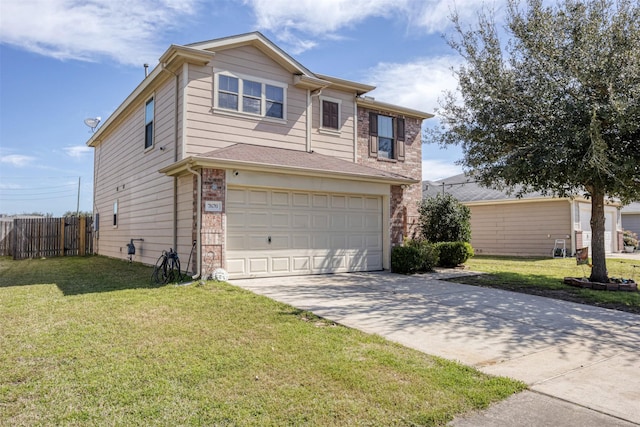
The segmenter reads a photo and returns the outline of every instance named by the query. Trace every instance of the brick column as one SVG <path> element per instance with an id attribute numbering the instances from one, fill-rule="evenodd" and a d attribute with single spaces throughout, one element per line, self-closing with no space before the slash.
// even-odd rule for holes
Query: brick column
<path id="1" fill-rule="evenodd" d="M 226 220 L 226 209 L 225 202 L 226 190 L 225 171 L 214 169 L 202 169 L 202 203 L 201 210 L 202 214 L 201 229 L 201 239 L 202 271 L 204 276 L 209 276 L 215 268 L 223 268 L 224 264 L 223 255 L 224 253 Z M 194 220 L 194 228 L 196 223 Z"/>

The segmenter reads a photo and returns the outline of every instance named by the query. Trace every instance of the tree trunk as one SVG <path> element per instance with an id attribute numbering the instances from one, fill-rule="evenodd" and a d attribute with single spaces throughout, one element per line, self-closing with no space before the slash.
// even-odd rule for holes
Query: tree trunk
<path id="1" fill-rule="evenodd" d="M 606 266 L 605 245 L 605 234 L 604 191 L 596 186 L 592 186 L 586 189 L 591 193 L 591 220 L 590 222 L 592 234 L 591 244 L 592 250 L 592 270 L 590 278 L 591 282 L 599 282 L 606 283 L 608 280 L 608 274 Z"/>

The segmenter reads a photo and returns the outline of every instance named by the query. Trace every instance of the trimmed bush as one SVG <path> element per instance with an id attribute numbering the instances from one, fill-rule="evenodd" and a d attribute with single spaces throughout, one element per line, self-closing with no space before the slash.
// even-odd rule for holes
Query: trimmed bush
<path id="1" fill-rule="evenodd" d="M 436 196 L 422 200 L 419 205 L 419 224 L 422 237 L 432 242 L 452 242 L 459 241 L 470 242 L 471 237 L 470 214 L 470 210 L 467 206 L 463 205 L 450 194 L 439 194 Z"/>
<path id="2" fill-rule="evenodd" d="M 392 248 L 391 257 L 391 268 L 393 272 L 401 274 L 409 274 L 418 271 L 422 263 L 420 251 L 416 246 L 396 246 Z"/>
<path id="3" fill-rule="evenodd" d="M 436 244 L 436 246 L 439 251 L 439 259 L 438 266 L 447 267 L 454 267 L 464 263 L 475 254 L 472 247 L 468 242 L 441 242 Z"/>
<path id="4" fill-rule="evenodd" d="M 422 271 L 426 272 L 433 271 L 434 266 L 438 265 L 439 257 L 439 251 L 435 244 L 431 243 L 426 240 L 422 239 L 417 239 L 413 240 L 408 240 L 404 243 L 408 246 L 411 246 L 417 248 L 420 254 L 421 263 L 419 267 L 418 266 L 418 271 Z"/>

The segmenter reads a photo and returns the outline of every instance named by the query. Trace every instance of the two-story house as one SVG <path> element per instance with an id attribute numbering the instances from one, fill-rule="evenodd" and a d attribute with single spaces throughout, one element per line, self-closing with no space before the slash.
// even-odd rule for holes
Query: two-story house
<path id="1" fill-rule="evenodd" d="M 144 239 L 137 242 L 136 260 L 152 265 L 163 249 L 176 248 L 184 264 L 193 246 L 194 261 L 187 269 L 192 273 L 208 276 L 214 268 L 226 268 L 231 278 L 378 270 L 390 268 L 390 249 L 415 231 L 421 192 L 421 123 L 433 115 L 378 101 L 366 95 L 374 86 L 313 73 L 258 32 L 181 46 L 173 45 L 160 57 L 159 63 L 86 143 L 94 149 L 94 201 L 96 252 L 108 256 L 125 258 L 129 239 Z"/>

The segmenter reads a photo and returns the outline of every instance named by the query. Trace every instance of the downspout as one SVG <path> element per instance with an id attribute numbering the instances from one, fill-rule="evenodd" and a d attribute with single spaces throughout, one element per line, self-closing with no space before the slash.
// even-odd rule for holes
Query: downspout
<path id="1" fill-rule="evenodd" d="M 312 116 L 311 91 L 307 88 L 306 95 L 307 100 L 306 119 L 306 151 L 311 153 L 311 129 L 312 125 L 311 121 L 312 119 L 311 114 Z"/>
<path id="2" fill-rule="evenodd" d="M 571 254 L 576 254 L 577 249 L 576 234 L 577 231 L 575 225 L 575 214 L 576 204 L 573 199 L 569 198 L 570 208 L 570 216 L 571 214 L 570 222 L 571 226 L 570 227 L 571 252 Z"/>
<path id="3" fill-rule="evenodd" d="M 161 63 L 162 70 L 172 74 L 175 78 L 175 87 L 174 96 L 175 100 L 174 105 L 174 160 L 173 158 L 174 163 L 178 161 L 178 111 L 179 89 L 179 75 L 166 68 L 166 63 Z M 173 211 L 172 238 L 173 248 L 178 252 L 178 220 L 177 216 L 178 204 L 177 200 L 178 196 L 178 178 L 173 176 Z"/>
<path id="4" fill-rule="evenodd" d="M 357 100 L 358 96 L 356 93 L 356 96 L 354 100 L 354 110 L 353 121 L 354 119 L 353 128 L 354 132 L 353 137 L 354 142 L 353 143 L 353 159 L 354 163 L 357 163 L 358 159 L 357 149 L 358 147 L 358 115 Z"/>
<path id="5" fill-rule="evenodd" d="M 191 164 L 187 164 L 186 170 L 191 173 L 197 176 L 197 202 L 196 225 L 196 274 L 192 277 L 194 280 L 199 278 L 201 275 L 201 266 L 202 262 L 201 253 L 201 226 L 202 208 L 201 210 L 202 202 L 202 177 L 200 173 L 196 171 L 191 168 Z"/>

